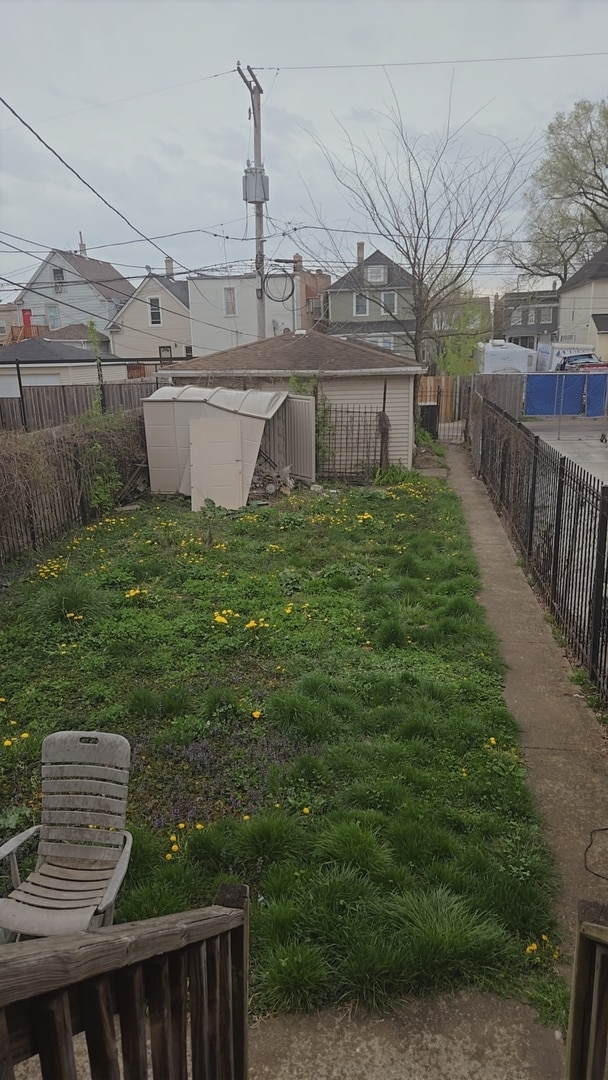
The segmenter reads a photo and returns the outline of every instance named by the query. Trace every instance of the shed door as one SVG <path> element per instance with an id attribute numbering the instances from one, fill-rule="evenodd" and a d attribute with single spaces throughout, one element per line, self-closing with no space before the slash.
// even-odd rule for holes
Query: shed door
<path id="1" fill-rule="evenodd" d="M 286 451 L 287 463 L 292 465 L 292 476 L 296 479 L 312 484 L 315 480 L 315 398 L 308 396 L 290 394 L 285 402 L 286 416 Z"/>
<path id="2" fill-rule="evenodd" d="M 230 509 L 237 509 L 244 505 L 242 494 L 242 474 L 240 421 L 237 415 L 224 413 L 216 419 L 212 417 L 190 421 L 190 451 L 192 511 L 200 510 L 206 499 L 212 499 L 217 505 Z"/>

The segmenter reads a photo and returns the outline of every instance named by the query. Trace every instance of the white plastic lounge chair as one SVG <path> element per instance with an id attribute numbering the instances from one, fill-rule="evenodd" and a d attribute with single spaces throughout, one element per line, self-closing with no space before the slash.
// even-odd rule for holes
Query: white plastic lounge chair
<path id="1" fill-rule="evenodd" d="M 13 890 L 6 899 L 0 899 L 0 927 L 5 929 L 4 940 L 19 935 L 44 936 L 74 933 L 112 924 L 115 899 L 128 867 L 132 838 L 124 828 L 131 749 L 127 740 L 119 735 L 98 732 L 64 731 L 47 736 L 42 745 L 42 823 L 26 830 L 0 846 L 0 859 L 9 858 Z M 21 883 L 16 853 L 23 843 L 39 833 L 38 857 L 35 871 Z"/>

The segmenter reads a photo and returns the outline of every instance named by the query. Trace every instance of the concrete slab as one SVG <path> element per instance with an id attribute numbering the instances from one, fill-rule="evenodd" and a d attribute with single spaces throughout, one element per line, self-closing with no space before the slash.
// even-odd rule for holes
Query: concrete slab
<path id="1" fill-rule="evenodd" d="M 523 421 L 526 427 L 563 455 L 569 458 L 604 484 L 608 484 L 608 442 L 601 441 L 602 434 L 608 432 L 608 423 L 604 418 L 564 417 L 552 417 L 538 420 Z"/>

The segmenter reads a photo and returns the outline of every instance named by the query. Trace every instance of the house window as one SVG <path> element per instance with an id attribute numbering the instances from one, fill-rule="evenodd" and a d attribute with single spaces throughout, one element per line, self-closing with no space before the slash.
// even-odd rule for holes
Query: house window
<path id="1" fill-rule="evenodd" d="M 390 350 L 395 350 L 395 340 L 393 335 L 383 335 L 379 334 L 377 335 L 369 335 L 366 339 L 369 344 L 382 348 Z"/>
<path id="2" fill-rule="evenodd" d="M 151 297 L 149 300 L 149 309 L 150 325 L 154 326 L 157 325 L 162 325 L 162 318 L 160 297 Z"/>
<path id="3" fill-rule="evenodd" d="M 224 307 L 224 314 L 227 316 L 237 316 L 236 291 L 235 287 L 224 287 L 223 291 Z"/>
<path id="4" fill-rule="evenodd" d="M 362 294 L 354 294 L 354 305 L 353 310 L 355 316 L 368 316 L 368 298 Z"/>
<path id="5" fill-rule="evenodd" d="M 366 279 L 369 283 L 380 284 L 386 283 L 387 279 L 387 267 L 384 265 L 378 265 L 374 266 L 366 266 L 365 271 Z"/>
<path id="6" fill-rule="evenodd" d="M 540 307 L 540 323 L 552 323 L 552 308 L 548 306 Z"/>
<path id="7" fill-rule="evenodd" d="M 382 307 L 384 312 L 388 314 L 395 315 L 397 311 L 397 297 L 395 292 L 382 292 Z"/>
<path id="8" fill-rule="evenodd" d="M 517 307 L 512 311 L 511 316 L 511 325 L 522 325 L 522 307 Z"/>
<path id="9" fill-rule="evenodd" d="M 193 356 L 193 347 L 191 346 L 185 346 L 185 355 L 186 359 L 191 359 Z"/>
<path id="10" fill-rule="evenodd" d="M 46 322 L 50 329 L 57 329 L 60 325 L 59 309 L 57 305 L 46 305 Z"/>
<path id="11" fill-rule="evenodd" d="M 57 284 L 58 283 L 64 283 L 64 270 L 61 268 L 53 268 L 53 282 Z"/>
<path id="12" fill-rule="evenodd" d="M 159 346 L 159 357 L 161 361 L 172 361 L 172 346 Z"/>
<path id="13" fill-rule="evenodd" d="M 6 333 L 6 325 L 5 321 L 1 320 L 0 321 L 0 337 L 4 337 Z"/>

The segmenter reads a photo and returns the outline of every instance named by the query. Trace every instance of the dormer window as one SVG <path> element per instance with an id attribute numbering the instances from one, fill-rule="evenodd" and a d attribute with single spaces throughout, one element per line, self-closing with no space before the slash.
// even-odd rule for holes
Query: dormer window
<path id="1" fill-rule="evenodd" d="M 64 270 L 61 268 L 53 268 L 53 279 L 54 283 L 64 283 Z"/>
<path id="2" fill-rule="evenodd" d="M 365 273 L 368 284 L 385 284 L 387 281 L 387 265 L 370 265 L 365 268 Z"/>

